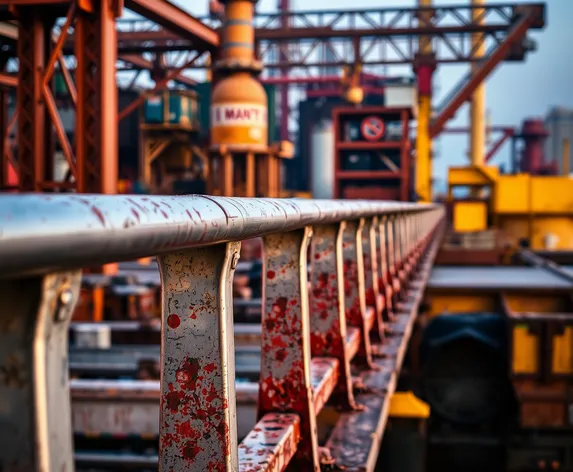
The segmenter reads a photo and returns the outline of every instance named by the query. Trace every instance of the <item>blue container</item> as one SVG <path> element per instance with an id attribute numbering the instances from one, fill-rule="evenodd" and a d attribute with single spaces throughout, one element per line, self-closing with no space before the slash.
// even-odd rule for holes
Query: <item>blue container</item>
<path id="1" fill-rule="evenodd" d="M 164 122 L 164 103 L 163 94 L 159 94 L 154 96 L 146 98 L 144 105 L 144 122 L 148 124 L 160 124 Z"/>
<path id="2" fill-rule="evenodd" d="M 146 99 L 144 106 L 144 122 L 147 124 L 159 124 L 180 126 L 186 129 L 192 128 L 195 129 L 200 125 L 198 110 L 197 95 L 195 92 L 186 90 L 167 90 L 163 92 Z"/>

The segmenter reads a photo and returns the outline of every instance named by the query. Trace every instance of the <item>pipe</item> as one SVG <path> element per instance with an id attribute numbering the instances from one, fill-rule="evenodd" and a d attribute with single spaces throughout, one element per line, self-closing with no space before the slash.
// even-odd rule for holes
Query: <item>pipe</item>
<path id="1" fill-rule="evenodd" d="M 77 268 L 162 254 L 193 247 L 252 238 L 274 233 L 302 228 L 308 225 L 371 217 L 388 213 L 420 211 L 438 209 L 438 206 L 396 202 L 239 198 L 196 196 L 163 197 L 145 196 L 74 195 L 54 194 L 47 195 L 22 194 L 0 196 L 0 278 L 51 272 L 66 268 Z"/>
<path id="2" fill-rule="evenodd" d="M 430 129 L 432 90 L 432 77 L 435 66 L 435 58 L 433 58 L 431 36 L 419 36 L 419 52 L 421 63 L 416 65 L 418 97 L 418 108 L 415 176 L 415 193 L 418 200 L 422 202 L 430 202 L 432 198 L 432 140 L 430 134 Z M 420 15 L 420 21 L 426 23 L 431 21 L 432 12 L 427 12 Z M 431 0 L 418 0 L 418 7 L 431 7 Z"/>
<path id="3" fill-rule="evenodd" d="M 475 166 L 483 166 L 485 162 L 486 126 L 486 113 L 485 106 L 486 102 L 485 87 L 485 83 L 482 82 L 475 90 L 472 95 L 470 105 L 470 148 L 471 164 Z M 485 54 L 485 41 L 482 33 L 474 33 L 471 37 L 472 50 L 474 50 L 476 58 L 482 58 Z M 485 9 L 481 8 L 473 8 L 471 14 L 473 22 L 483 26 Z M 472 0 L 472 6 L 480 6 L 485 4 L 485 0 Z M 471 65 L 472 73 L 479 69 L 479 62 Z"/>

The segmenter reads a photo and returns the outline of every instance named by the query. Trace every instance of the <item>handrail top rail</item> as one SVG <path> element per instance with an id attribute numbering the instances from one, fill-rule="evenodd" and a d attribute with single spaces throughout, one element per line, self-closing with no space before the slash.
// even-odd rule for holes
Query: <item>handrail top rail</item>
<path id="1" fill-rule="evenodd" d="M 0 196 L 0 278 L 11 278 L 34 274 L 41 274 L 68 269 L 79 269 L 87 266 L 141 258 L 194 247 L 257 237 L 267 234 L 293 230 L 310 225 L 365 218 L 386 214 L 416 212 L 438 208 L 436 204 L 426 204 L 357 200 L 326 200 L 247 198 L 203 196 L 198 195 L 182 196 L 17 194 Z"/>

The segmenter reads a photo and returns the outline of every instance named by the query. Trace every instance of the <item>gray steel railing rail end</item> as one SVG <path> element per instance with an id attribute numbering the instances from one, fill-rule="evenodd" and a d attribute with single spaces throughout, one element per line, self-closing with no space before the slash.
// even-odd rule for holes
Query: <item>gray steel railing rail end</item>
<path id="1" fill-rule="evenodd" d="M 438 205 L 378 201 L 240 198 L 204 196 L 75 195 L 18 194 L 0 196 L 0 278 L 4 279 L 127 260 L 168 253 L 176 250 L 229 241 L 236 241 L 299 228 L 304 226 L 399 212 L 414 212 L 435 209 Z"/>

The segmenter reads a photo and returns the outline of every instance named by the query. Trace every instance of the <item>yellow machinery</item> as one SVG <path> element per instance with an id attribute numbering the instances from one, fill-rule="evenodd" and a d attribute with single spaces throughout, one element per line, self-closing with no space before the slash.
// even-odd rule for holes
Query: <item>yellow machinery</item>
<path id="1" fill-rule="evenodd" d="M 517 246 L 522 240 L 527 240 L 531 249 L 570 249 L 573 245 L 573 180 L 566 176 L 533 175 L 525 173 L 510 175 L 500 174 L 498 168 L 493 166 L 453 167 L 448 170 L 448 194 L 453 206 L 453 229 L 457 232 L 483 231 L 491 227 L 499 229 L 509 244 Z M 488 195 L 481 200 L 465 201 L 452 200 L 453 189 L 457 187 L 486 190 Z"/>

